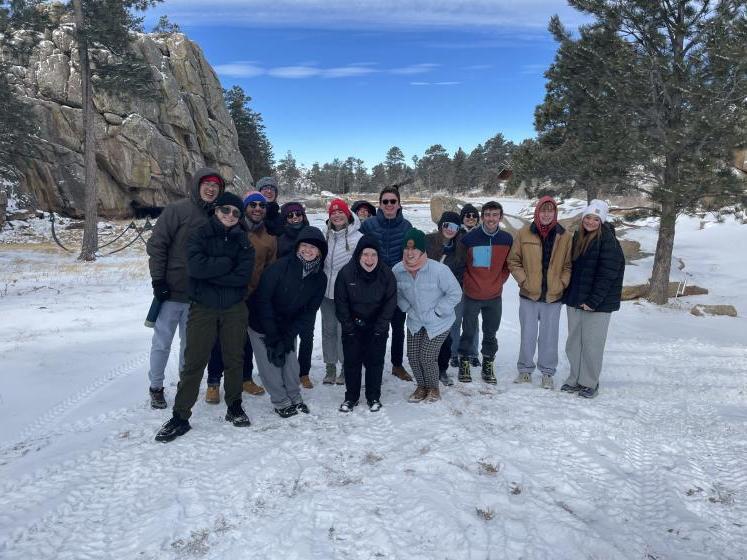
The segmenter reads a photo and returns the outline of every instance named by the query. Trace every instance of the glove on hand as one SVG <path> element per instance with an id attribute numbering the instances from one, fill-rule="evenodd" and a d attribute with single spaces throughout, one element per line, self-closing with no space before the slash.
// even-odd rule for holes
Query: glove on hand
<path id="1" fill-rule="evenodd" d="M 295 350 L 295 337 L 285 336 L 281 341 L 280 345 L 282 349 L 285 353 L 289 353 Z"/>
<path id="2" fill-rule="evenodd" d="M 286 353 L 283 349 L 281 344 L 276 344 L 275 346 L 266 346 L 268 361 L 269 359 L 270 363 L 276 367 L 281 368 L 285 365 Z"/>
<path id="3" fill-rule="evenodd" d="M 153 280 L 152 283 L 154 297 L 161 302 L 165 301 L 169 299 L 171 295 L 170 289 L 166 281 L 162 280 Z"/>

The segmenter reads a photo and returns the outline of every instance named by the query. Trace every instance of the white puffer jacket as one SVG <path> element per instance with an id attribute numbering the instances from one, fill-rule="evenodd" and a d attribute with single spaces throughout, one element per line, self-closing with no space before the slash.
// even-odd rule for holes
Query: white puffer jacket
<path id="1" fill-rule="evenodd" d="M 324 264 L 324 271 L 327 276 L 327 287 L 324 296 L 330 299 L 334 299 L 334 288 L 337 275 L 344 265 L 348 263 L 352 257 L 356 246 L 363 234 L 359 231 L 361 223 L 357 215 L 353 214 L 353 223 L 338 231 L 333 230 L 328 223 L 325 235 L 328 246 L 328 252 Z"/>

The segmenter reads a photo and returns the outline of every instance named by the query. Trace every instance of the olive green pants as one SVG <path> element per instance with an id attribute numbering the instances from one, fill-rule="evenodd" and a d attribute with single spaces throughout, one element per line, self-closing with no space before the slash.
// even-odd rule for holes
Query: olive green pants
<path id="1" fill-rule="evenodd" d="M 187 321 L 186 343 L 184 357 L 184 365 L 181 371 L 173 411 L 174 415 L 184 419 L 189 419 L 192 409 L 198 398 L 201 381 L 216 338 L 220 341 L 224 365 L 224 380 L 225 402 L 229 406 L 235 402 L 241 402 L 243 377 L 243 355 L 248 322 L 248 312 L 246 304 L 242 301 L 227 309 L 215 309 L 196 303 L 191 304 Z"/>

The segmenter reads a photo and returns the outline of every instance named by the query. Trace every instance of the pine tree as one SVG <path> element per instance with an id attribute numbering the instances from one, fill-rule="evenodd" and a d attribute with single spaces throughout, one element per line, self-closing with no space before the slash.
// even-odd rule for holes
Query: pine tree
<path id="1" fill-rule="evenodd" d="M 252 110 L 249 106 L 251 99 L 241 87 L 235 85 L 229 90 L 224 90 L 224 101 L 236 127 L 238 138 L 239 151 L 242 155 L 253 177 L 257 178 L 271 175 L 274 162 L 271 144 L 265 133 L 265 127 L 261 114 Z"/>
<path id="2" fill-rule="evenodd" d="M 407 175 L 407 166 L 405 162 L 405 157 L 401 149 L 396 146 L 392 146 L 387 152 L 384 164 L 387 172 L 388 183 L 392 184 L 399 183 L 405 179 Z"/>
<path id="3" fill-rule="evenodd" d="M 418 162 L 418 173 L 421 180 L 423 181 L 425 189 L 430 192 L 442 191 L 447 189 L 451 190 L 452 184 L 452 169 L 451 160 L 447 152 L 443 146 L 439 144 L 431 145 L 425 152 L 424 155 Z"/>
<path id="4" fill-rule="evenodd" d="M 297 189 L 299 181 L 302 177 L 302 173 L 297 164 L 296 160 L 290 150 L 286 154 L 286 156 L 279 161 L 276 169 L 281 190 L 285 192 L 295 192 Z"/>
<path id="5" fill-rule="evenodd" d="M 452 158 L 452 178 L 453 176 L 451 192 L 465 192 L 468 186 L 469 178 L 467 155 L 461 147 L 459 147 Z"/>

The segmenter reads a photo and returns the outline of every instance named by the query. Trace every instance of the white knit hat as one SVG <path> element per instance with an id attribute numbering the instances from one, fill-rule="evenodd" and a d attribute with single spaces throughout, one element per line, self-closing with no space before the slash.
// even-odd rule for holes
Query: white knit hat
<path id="1" fill-rule="evenodd" d="M 589 204 L 583 211 L 581 217 L 591 214 L 595 215 L 600 218 L 601 222 L 606 222 L 608 213 L 608 204 L 602 200 L 594 199 Z"/>

